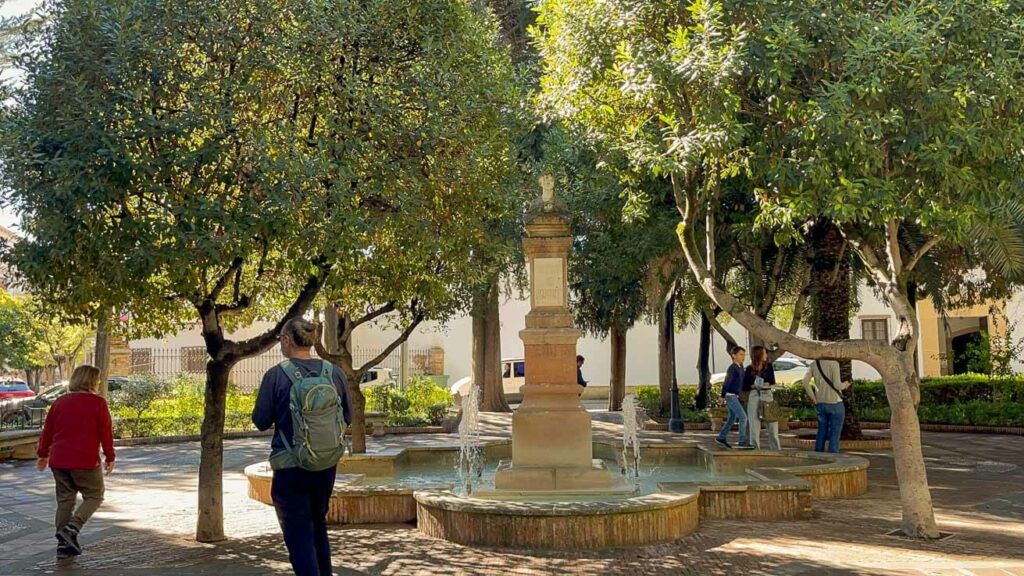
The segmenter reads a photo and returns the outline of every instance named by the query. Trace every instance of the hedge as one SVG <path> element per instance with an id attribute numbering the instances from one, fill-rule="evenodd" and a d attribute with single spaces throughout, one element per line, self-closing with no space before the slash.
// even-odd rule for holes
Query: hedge
<path id="1" fill-rule="evenodd" d="M 682 417 L 685 422 L 710 422 L 709 414 L 705 410 L 698 411 L 694 409 L 697 390 L 696 386 L 679 386 L 679 400 L 682 411 Z M 635 389 L 638 404 L 643 408 L 650 417 L 667 418 L 671 415 L 661 413 L 660 406 L 660 391 L 658 387 L 648 386 L 642 386 Z"/>
<path id="2" fill-rule="evenodd" d="M 924 378 L 921 384 L 921 402 L 918 412 L 921 423 L 936 424 L 990 426 L 1024 426 L 1024 376 L 992 377 L 985 375 L 962 375 Z M 854 384 L 857 414 L 862 421 L 889 422 L 891 414 L 882 381 L 874 380 L 856 380 Z M 799 420 L 815 420 L 817 415 L 800 383 L 779 386 L 775 393 L 775 400 L 792 409 L 792 418 Z M 696 385 L 682 385 L 679 391 L 684 420 L 698 422 L 708 421 L 707 411 L 694 411 L 697 389 Z M 636 388 L 637 401 L 651 417 L 668 418 L 660 410 L 660 392 L 657 387 L 645 386 Z M 711 408 L 719 404 L 719 387 L 713 386 L 708 398 Z"/>
<path id="3" fill-rule="evenodd" d="M 918 411 L 921 423 L 938 424 L 992 426 L 1024 426 L 1024 377 L 991 377 L 984 375 L 962 375 L 924 378 L 921 384 L 921 400 Z M 863 421 L 889 422 L 891 414 L 886 397 L 883 382 L 875 380 L 860 380 L 853 382 L 857 414 Z M 776 400 L 794 409 L 793 418 L 804 420 L 816 418 L 814 410 L 800 383 L 782 386 L 775 394 Z"/>

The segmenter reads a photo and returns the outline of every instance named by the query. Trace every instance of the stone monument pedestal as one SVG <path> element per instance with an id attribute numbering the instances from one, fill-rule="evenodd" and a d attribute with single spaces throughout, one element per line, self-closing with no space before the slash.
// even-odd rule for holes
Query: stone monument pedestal
<path id="1" fill-rule="evenodd" d="M 572 241 L 566 213 L 556 205 L 550 176 L 540 179 L 544 193 L 526 226 L 527 236 L 523 243 L 531 270 L 531 310 L 526 319 L 526 328 L 519 333 L 524 344 L 525 376 L 526 383 L 521 389 L 523 400 L 512 418 L 512 459 L 501 463 L 496 473 L 495 486 L 498 492 L 616 492 L 633 490 L 622 475 L 605 467 L 602 461 L 593 459 L 591 417 L 580 402 L 581 387 L 577 384 L 576 345 L 581 333 L 575 329 L 567 305 L 566 264 Z"/>

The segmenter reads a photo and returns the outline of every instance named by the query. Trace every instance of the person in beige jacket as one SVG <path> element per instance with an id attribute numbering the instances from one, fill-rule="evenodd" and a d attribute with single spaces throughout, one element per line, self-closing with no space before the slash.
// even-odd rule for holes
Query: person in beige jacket
<path id="1" fill-rule="evenodd" d="M 843 387 L 839 363 L 834 360 L 818 360 L 813 362 L 804 377 L 803 386 L 811 402 L 815 404 L 818 424 L 815 446 L 815 452 L 825 452 L 827 443 L 828 452 L 839 453 L 840 437 L 845 417 L 845 409 L 840 391 Z"/>

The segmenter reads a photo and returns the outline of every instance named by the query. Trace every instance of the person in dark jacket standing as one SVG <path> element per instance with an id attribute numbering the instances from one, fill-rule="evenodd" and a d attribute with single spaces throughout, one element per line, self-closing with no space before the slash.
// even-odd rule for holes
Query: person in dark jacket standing
<path id="1" fill-rule="evenodd" d="M 738 422 L 739 430 L 739 448 L 750 449 L 748 442 L 748 429 L 746 412 L 740 401 L 739 396 L 743 386 L 744 374 L 743 366 L 746 352 L 743 347 L 735 347 L 731 353 L 732 362 L 727 371 L 726 377 L 723 383 L 722 396 L 725 400 L 728 411 L 727 419 L 716 439 L 718 443 L 727 448 L 733 448 L 727 440 L 728 434 L 734 423 Z"/>
<path id="2" fill-rule="evenodd" d="M 295 466 L 274 470 L 271 494 L 295 576 L 332 576 L 331 554 L 326 525 L 326 516 L 336 477 L 336 467 L 318 471 L 311 471 Z M 272 458 L 295 444 L 290 399 L 292 381 L 281 366 L 275 366 L 264 375 L 258 394 L 252 417 L 253 422 L 260 431 L 275 427 L 275 433 L 271 440 Z M 286 323 L 279 337 L 282 353 L 300 371 L 308 376 L 323 372 L 325 361 L 313 358 L 311 352 L 316 335 L 315 324 L 298 317 Z M 352 422 L 344 376 L 339 368 L 333 367 L 331 377 L 341 401 L 345 423 Z"/>
<path id="3" fill-rule="evenodd" d="M 582 366 L 584 365 L 585 359 L 583 355 L 577 355 L 576 359 L 577 369 L 577 384 L 582 387 L 586 387 L 589 383 L 583 378 L 582 371 Z"/>
<path id="4" fill-rule="evenodd" d="M 77 538 L 85 524 L 101 505 L 104 495 L 103 473 L 109 474 L 114 470 L 115 453 L 113 445 L 112 422 L 106 400 L 97 394 L 100 372 L 95 366 L 83 365 L 74 369 L 68 387 L 68 393 L 57 399 L 49 409 L 37 449 L 37 469 L 42 472 L 49 466 L 54 477 L 57 506 L 55 519 L 56 537 L 58 541 L 57 556 L 62 559 L 81 554 L 83 550 Z M 106 462 L 101 468 L 99 454 L 101 445 Z M 82 494 L 82 503 L 75 507 L 78 494 Z"/>

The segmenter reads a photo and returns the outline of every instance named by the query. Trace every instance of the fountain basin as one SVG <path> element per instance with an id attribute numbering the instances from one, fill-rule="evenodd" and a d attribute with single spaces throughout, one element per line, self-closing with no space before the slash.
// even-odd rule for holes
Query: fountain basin
<path id="1" fill-rule="evenodd" d="M 421 490 L 416 492 L 418 529 L 421 533 L 461 544 L 536 549 L 585 549 L 621 547 L 669 541 L 689 535 L 698 527 L 700 517 L 697 488 L 686 491 L 642 495 L 621 500 L 561 501 L 557 502 L 496 500 L 457 496 L 449 491 Z"/>
<path id="2" fill-rule="evenodd" d="M 467 544 L 555 549 L 614 547 L 671 540 L 692 532 L 700 518 L 771 520 L 808 518 L 813 500 L 856 497 L 867 491 L 867 460 L 853 455 L 787 451 L 732 451 L 709 449 L 692 442 L 643 442 L 639 493 L 489 493 L 492 486 L 479 486 L 471 498 L 453 493 L 459 481 L 455 468 L 459 453 L 456 447 L 408 447 L 346 457 L 338 466 L 339 473 L 328 514 L 329 524 L 417 523 L 421 532 Z M 271 470 L 265 462 L 245 469 L 251 498 L 270 505 Z M 481 449 L 491 475 L 499 462 L 511 455 L 509 441 L 486 443 Z M 593 456 L 604 460 L 609 467 L 623 463 L 619 444 L 601 440 L 593 443 Z"/>

